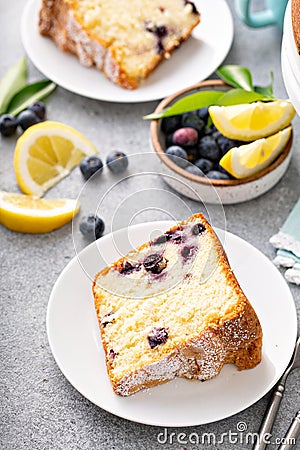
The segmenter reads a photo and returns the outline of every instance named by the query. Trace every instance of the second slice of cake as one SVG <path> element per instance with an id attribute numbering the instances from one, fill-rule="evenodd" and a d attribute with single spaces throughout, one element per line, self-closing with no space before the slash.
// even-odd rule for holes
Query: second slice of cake
<path id="1" fill-rule="evenodd" d="M 194 4 L 187 0 L 43 0 L 39 18 L 39 29 L 41 34 L 49 37 L 54 40 L 61 50 L 75 53 L 82 64 L 86 66 L 94 65 L 104 73 L 113 82 L 127 89 L 135 89 L 143 79 L 145 79 L 164 58 L 169 58 L 172 52 L 184 41 L 189 38 L 194 28 L 200 21 L 200 16 Z"/>
<path id="2" fill-rule="evenodd" d="M 256 366 L 261 361 L 262 330 L 256 313 L 240 287 L 230 267 L 222 245 L 211 227 L 202 214 L 196 214 L 171 229 L 151 242 L 146 243 L 103 270 L 96 276 L 93 287 L 95 306 L 105 352 L 107 369 L 114 391 L 121 395 L 129 395 L 143 388 L 153 386 L 170 380 L 177 376 L 207 380 L 217 375 L 225 363 L 233 363 L 240 369 L 248 369 Z"/>

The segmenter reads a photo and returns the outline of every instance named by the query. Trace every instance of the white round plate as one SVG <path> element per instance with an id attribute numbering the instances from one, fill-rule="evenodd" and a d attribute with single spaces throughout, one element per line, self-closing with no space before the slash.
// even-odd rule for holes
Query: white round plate
<path id="1" fill-rule="evenodd" d="M 204 383 L 185 379 L 177 379 L 165 384 L 141 391 L 129 397 L 121 397 L 113 393 L 106 370 L 104 354 L 101 344 L 91 288 L 92 280 L 86 273 L 94 275 L 103 268 L 99 265 L 100 258 L 99 254 L 109 256 L 111 262 L 120 256 L 114 245 L 114 238 L 119 241 L 122 236 L 125 242 L 130 241 L 134 247 L 149 239 L 152 233 L 168 229 L 174 223 L 167 221 L 135 225 L 105 236 L 91 244 L 69 263 L 59 277 L 51 293 L 47 314 L 47 331 L 52 352 L 62 372 L 74 387 L 89 400 L 104 409 L 118 416 L 134 421 L 147 424 L 167 427 L 172 426 L 192 426 L 213 422 L 230 416 L 250 406 L 268 392 L 280 377 L 290 360 L 296 339 L 296 312 L 292 296 L 286 283 L 276 268 L 263 254 L 248 243 L 233 234 L 225 232 L 225 248 L 232 267 L 245 293 L 249 298 L 259 317 L 263 331 L 263 360 L 255 369 L 239 371 L 232 365 L 226 365 L 217 377 Z M 220 237 L 224 242 L 224 232 L 216 230 Z"/>
<path id="2" fill-rule="evenodd" d="M 29 0 L 24 10 L 22 19 L 21 30 L 22 39 L 25 50 L 34 64 L 45 76 L 64 88 L 81 95 L 100 100 L 130 103 L 150 101 L 162 98 L 178 90 L 193 84 L 206 78 L 221 64 L 230 49 L 233 38 L 233 22 L 230 10 L 225 0 L 195 0 L 196 5 L 201 13 L 201 22 L 194 30 L 191 38 L 175 51 L 170 60 L 163 62 L 137 90 L 129 90 L 121 88 L 110 81 L 97 69 L 83 67 L 74 55 L 61 52 L 50 39 L 40 35 L 38 29 L 38 15 L 40 7 L 40 2 L 36 0 Z"/>
<path id="3" fill-rule="evenodd" d="M 300 115 L 300 57 L 297 52 L 294 40 L 292 27 L 291 6 L 291 2 L 289 2 L 286 9 L 284 24 L 284 32 L 282 41 L 281 58 L 281 62 L 282 74 L 286 90 L 296 110 L 298 115 Z"/>

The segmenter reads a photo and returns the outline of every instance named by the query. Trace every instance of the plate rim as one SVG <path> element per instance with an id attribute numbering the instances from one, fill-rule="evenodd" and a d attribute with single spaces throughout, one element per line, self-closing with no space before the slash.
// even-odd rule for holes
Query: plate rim
<path id="1" fill-rule="evenodd" d="M 105 235 L 101 238 L 91 243 L 72 258 L 61 271 L 52 288 L 47 305 L 46 322 L 46 327 L 48 342 L 55 361 L 58 367 L 66 379 L 79 393 L 96 406 L 120 418 L 150 426 L 171 427 L 178 427 L 176 428 L 204 425 L 226 419 L 247 409 L 256 403 L 273 388 L 280 378 L 286 367 L 285 366 L 259 394 L 259 395 L 240 408 L 231 412 L 230 414 L 221 415 L 217 418 L 213 420 L 203 421 L 195 420 L 194 422 L 180 423 L 173 424 L 169 422 L 159 422 L 140 419 L 133 415 L 118 411 L 108 405 L 102 406 L 95 402 L 91 396 L 85 394 L 69 377 L 67 373 L 55 351 L 51 336 L 50 327 L 50 317 L 52 305 L 56 289 L 64 275 L 68 271 L 72 265 L 78 263 L 78 256 L 89 252 L 92 247 L 96 246 L 103 239 L 109 240 L 114 233 L 122 233 L 129 228 L 125 227 Z M 218 236 L 223 232 L 225 243 L 227 235 L 238 241 L 242 241 L 244 245 L 258 252 L 267 263 L 272 264 L 269 258 L 257 248 L 244 239 L 235 234 L 217 227 L 212 227 Z M 291 359 L 297 337 L 297 312 L 293 296 L 286 282 L 282 276 L 282 280 L 290 297 L 294 321 L 293 325 L 294 331 L 294 341 L 289 350 L 289 360 Z M 151 226 L 156 227 L 158 223 L 166 227 L 174 225 L 175 221 L 166 220 L 150 221 L 129 226 L 132 229 L 142 228 L 146 226 Z M 274 271 L 278 270 L 274 265 Z M 280 272 L 276 272 L 280 275 Z"/>
<path id="2" fill-rule="evenodd" d="M 123 103 L 125 104 L 149 102 L 158 100 L 173 93 L 180 88 L 187 87 L 182 85 L 173 88 L 162 95 L 159 93 L 153 94 L 149 93 L 156 89 L 154 85 L 143 95 L 137 95 L 137 98 L 130 98 L 130 93 L 137 92 L 141 94 L 142 86 L 136 90 L 125 90 L 120 87 L 121 92 L 127 91 L 127 98 L 125 95 L 119 98 L 112 98 L 113 94 L 109 95 L 105 94 L 103 96 L 103 89 L 98 96 L 96 88 L 93 93 L 88 90 L 90 89 L 75 89 L 69 86 L 67 82 L 61 82 L 59 76 L 53 76 L 50 70 L 50 76 L 48 70 L 44 71 L 44 67 L 37 59 L 36 55 L 32 58 L 32 52 L 28 50 L 29 45 L 27 36 L 28 30 L 28 23 L 33 23 L 24 19 L 28 17 L 37 17 L 34 15 L 28 13 L 36 10 L 34 9 L 39 7 L 37 5 L 37 0 L 28 0 L 22 12 L 21 21 L 21 40 L 26 53 L 32 62 L 39 71 L 58 85 L 68 91 L 87 98 L 112 103 Z M 199 79 L 193 81 L 195 82 L 203 80 L 209 77 L 226 58 L 231 48 L 234 37 L 234 23 L 232 13 L 226 0 L 219 0 L 223 5 L 224 9 L 229 18 L 227 25 L 229 36 L 227 44 L 222 54 L 222 57 L 219 56 L 217 63 L 214 68 Z M 118 87 L 116 84 L 114 87 Z"/>

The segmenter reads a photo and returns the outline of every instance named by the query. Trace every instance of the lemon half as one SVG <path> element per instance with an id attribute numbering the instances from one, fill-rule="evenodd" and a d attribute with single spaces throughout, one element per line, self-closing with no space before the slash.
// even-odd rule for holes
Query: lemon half
<path id="1" fill-rule="evenodd" d="M 290 138 L 292 130 L 291 126 L 267 138 L 257 140 L 249 144 L 238 147 L 235 147 L 231 149 L 224 155 L 219 164 L 228 172 L 236 178 L 245 178 L 254 175 L 270 165 L 285 148 Z"/>
<path id="2" fill-rule="evenodd" d="M 210 106 L 209 112 L 213 122 L 219 131 L 228 138 L 244 141 L 251 141 L 263 138 L 271 135 L 288 126 L 295 115 L 295 110 L 291 102 L 287 100 L 278 100 L 270 102 L 257 102 L 249 104 L 242 104 L 230 106 Z"/>
<path id="3" fill-rule="evenodd" d="M 31 194 L 40 197 L 50 188 L 63 178 L 69 174 L 72 169 L 78 165 L 85 156 L 93 155 L 97 153 L 96 147 L 83 135 L 72 127 L 56 122 L 50 121 L 46 121 L 32 126 L 25 131 L 22 136 L 18 139 L 14 156 L 14 167 L 17 181 L 22 191 L 27 194 Z"/>
<path id="4" fill-rule="evenodd" d="M 0 191 L 0 223 L 10 229 L 14 231 L 25 233 L 45 233 L 56 229 L 68 223 L 79 210 L 79 204 L 76 200 L 68 199 L 41 199 L 33 196 L 11 193 Z"/>

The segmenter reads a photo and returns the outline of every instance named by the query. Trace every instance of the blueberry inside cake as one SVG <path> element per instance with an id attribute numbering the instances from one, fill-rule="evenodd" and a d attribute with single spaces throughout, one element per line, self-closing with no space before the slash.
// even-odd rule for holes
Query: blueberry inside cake
<path id="1" fill-rule="evenodd" d="M 215 377 L 226 363 L 233 363 L 241 370 L 255 367 L 261 361 L 262 337 L 262 330 L 256 313 L 240 287 L 230 267 L 224 250 L 213 230 L 202 214 L 195 214 L 150 242 L 146 243 L 98 273 L 93 284 L 93 291 L 108 373 L 115 393 L 126 396 L 144 388 L 166 382 L 176 377 L 194 378 L 200 380 L 207 380 Z"/>
<path id="2" fill-rule="evenodd" d="M 53 39 L 61 50 L 75 53 L 82 64 L 86 66 L 94 65 L 99 69 L 111 80 L 124 88 L 133 89 L 138 87 L 139 83 L 151 73 L 161 60 L 169 58 L 172 52 L 176 48 L 191 35 L 193 28 L 200 22 L 200 16 L 195 6 L 191 1 L 182 0 L 59 0 L 43 0 L 39 18 L 39 27 L 40 33 Z"/>

